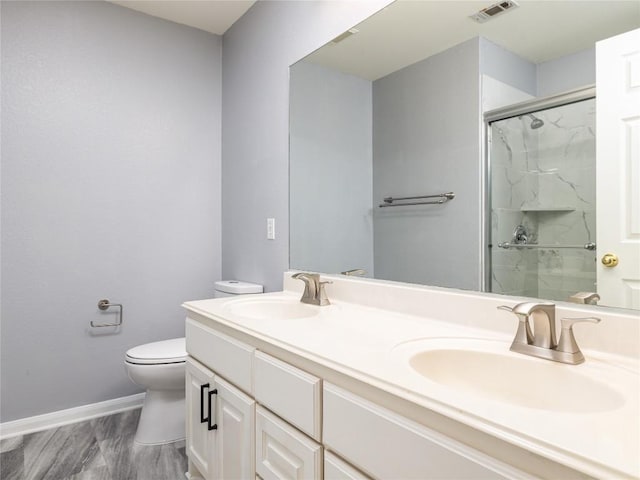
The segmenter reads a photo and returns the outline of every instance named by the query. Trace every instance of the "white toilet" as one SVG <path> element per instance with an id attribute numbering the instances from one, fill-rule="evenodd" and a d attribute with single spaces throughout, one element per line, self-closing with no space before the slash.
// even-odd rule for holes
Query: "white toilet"
<path id="1" fill-rule="evenodd" d="M 187 354 L 184 337 L 140 345 L 131 349 L 126 352 L 125 367 L 131 380 L 146 389 L 146 394 L 135 437 L 135 443 L 146 445 L 155 445 L 175 442 L 185 438 L 185 362 Z M 232 280 L 215 282 L 214 298 L 245 294 L 263 293 L 263 286 L 251 283 Z"/>
<path id="2" fill-rule="evenodd" d="M 169 443 L 185 438 L 184 410 L 185 406 L 185 366 L 186 354 L 185 337 L 168 340 L 141 345 L 128 350 L 126 354 L 125 365 L 129 378 L 135 383 L 146 388 L 146 394 L 135 437 L 135 443 L 150 445 Z"/>

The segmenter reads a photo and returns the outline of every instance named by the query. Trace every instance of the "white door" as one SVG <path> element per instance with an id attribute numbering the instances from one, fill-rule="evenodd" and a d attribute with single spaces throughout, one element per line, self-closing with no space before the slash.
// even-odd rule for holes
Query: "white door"
<path id="1" fill-rule="evenodd" d="M 602 304 L 630 308 L 640 308 L 640 28 L 596 43 L 596 64 L 597 158 L 596 162 L 597 174 L 596 188 L 597 196 L 597 288 Z M 604 266 L 603 259 L 607 262 L 607 254 L 616 255 L 618 262 L 616 266 Z M 609 257 L 610 265 L 616 262 Z"/>
<path id="2" fill-rule="evenodd" d="M 187 358 L 186 363 L 186 420 L 187 454 L 190 460 L 204 478 L 208 480 L 213 480 L 215 473 L 215 430 L 208 430 L 209 399 L 209 393 L 214 387 L 214 376 L 212 372 L 191 358 Z"/>
<path id="3" fill-rule="evenodd" d="M 251 479 L 255 477 L 254 447 L 255 443 L 255 401 L 216 375 L 216 383 L 217 395 L 215 409 L 216 415 L 215 419 L 217 424 L 216 478 L 223 480 L 240 480 Z"/>

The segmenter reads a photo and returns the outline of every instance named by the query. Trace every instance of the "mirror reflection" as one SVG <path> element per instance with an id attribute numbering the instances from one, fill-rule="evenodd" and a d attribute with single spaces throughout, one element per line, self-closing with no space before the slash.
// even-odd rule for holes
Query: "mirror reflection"
<path id="1" fill-rule="evenodd" d="M 478 2 L 427 2 L 397 1 L 290 68 L 290 268 L 335 273 L 362 268 L 368 277 L 448 287 L 563 300 L 582 291 L 597 292 L 596 267 L 604 251 L 563 247 L 597 242 L 595 184 L 595 109 L 592 103 L 560 109 L 521 113 L 484 125 L 484 114 L 527 101 L 533 101 L 596 84 L 595 42 L 640 27 L 640 5 L 636 2 L 551 2 L 525 1 L 481 23 L 471 18 L 484 5 Z M 525 239 L 536 246 L 508 248 L 508 244 Z M 495 163 L 486 161 L 494 148 Z"/>
<path id="2" fill-rule="evenodd" d="M 572 98 L 556 107 L 513 116 L 490 122 L 489 141 L 491 209 L 490 276 L 490 292 L 565 301 L 581 292 L 596 292 L 596 176 L 595 99 L 592 97 L 575 103 Z M 589 303 L 599 299 L 594 296 L 590 296 Z"/>

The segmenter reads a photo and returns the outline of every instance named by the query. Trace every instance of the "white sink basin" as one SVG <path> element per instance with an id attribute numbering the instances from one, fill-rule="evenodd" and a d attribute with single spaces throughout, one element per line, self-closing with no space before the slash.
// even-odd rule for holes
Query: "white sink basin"
<path id="1" fill-rule="evenodd" d="M 235 316 L 257 320 L 278 319 L 296 319 L 312 317 L 319 314 L 321 307 L 301 303 L 298 299 L 286 299 L 279 298 L 275 299 L 262 299 L 240 300 L 232 302 L 225 307 L 226 311 Z"/>
<path id="2" fill-rule="evenodd" d="M 509 345 L 503 342 L 477 339 L 431 339 L 400 346 L 409 353 L 408 360 L 410 368 L 427 380 L 465 394 L 522 407 L 567 412 L 583 413 L 613 410 L 624 406 L 624 396 L 603 382 L 608 379 L 601 371 L 590 372 L 589 359 L 586 364 L 575 366 L 529 357 L 509 351 Z"/>

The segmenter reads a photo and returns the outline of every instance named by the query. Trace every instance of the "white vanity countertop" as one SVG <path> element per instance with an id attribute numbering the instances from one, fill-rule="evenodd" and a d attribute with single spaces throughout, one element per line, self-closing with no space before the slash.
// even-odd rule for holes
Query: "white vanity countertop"
<path id="1" fill-rule="evenodd" d="M 545 362 L 543 368 L 567 369 L 596 382 L 606 381 L 615 391 L 610 399 L 614 407 L 605 409 L 590 406 L 588 397 L 574 406 L 570 401 L 555 409 L 540 409 L 532 400 L 527 407 L 504 402 L 441 385 L 420 375 L 409 366 L 409 359 L 427 339 L 435 339 L 443 345 L 466 338 L 487 340 L 486 344 L 499 346 L 501 355 L 516 362 L 524 355 L 508 351 L 516 325 L 515 321 L 508 326 L 514 331 L 508 334 L 478 319 L 480 327 L 469 326 L 474 321 L 445 320 L 397 312 L 334 299 L 329 292 L 332 304 L 324 307 L 305 305 L 313 315 L 306 318 L 284 319 L 249 318 L 232 314 L 232 306 L 244 302 L 274 302 L 299 299 L 299 292 L 285 291 L 268 294 L 187 302 L 185 308 L 243 333 L 285 349 L 325 367 L 347 375 L 496 437 L 577 470 L 599 478 L 640 478 L 640 395 L 639 359 L 635 356 L 624 356 L 583 348 L 587 361 L 581 365 L 566 365 L 540 359 L 526 358 L 538 362 Z M 530 388 L 537 390 L 538 397 L 570 395 L 571 385 L 546 385 L 543 379 L 531 378 Z M 516 392 L 517 396 L 527 399 L 527 392 Z M 505 313 L 495 312 L 496 318 Z"/>

